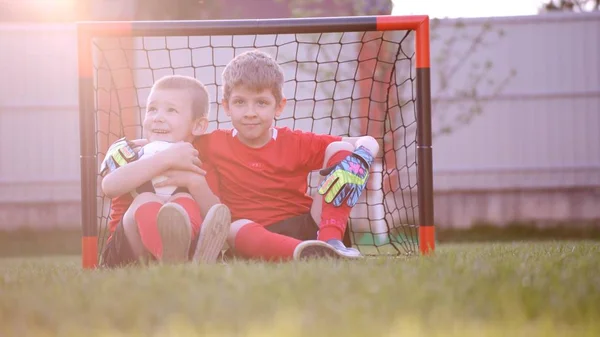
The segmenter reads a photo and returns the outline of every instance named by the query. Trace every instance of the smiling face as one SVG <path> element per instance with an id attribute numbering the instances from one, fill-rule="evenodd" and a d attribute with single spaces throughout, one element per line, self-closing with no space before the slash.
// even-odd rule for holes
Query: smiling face
<path id="1" fill-rule="evenodd" d="M 260 50 L 250 50 L 242 53 L 233 58 L 224 69 L 222 74 L 223 86 L 223 97 L 222 104 L 227 115 L 232 118 L 232 123 L 237 132 L 237 136 L 242 143 L 255 148 L 262 147 L 270 141 L 272 136 L 271 128 L 275 117 L 280 116 L 286 104 L 286 100 L 283 96 L 284 73 L 282 69 L 272 57 Z"/>
<path id="2" fill-rule="evenodd" d="M 150 141 L 161 141 L 174 142 L 185 141 L 192 142 L 194 137 L 204 133 L 208 124 L 206 117 L 196 118 L 193 109 L 193 99 L 191 90 L 179 89 L 163 89 L 159 88 L 151 91 L 148 99 L 145 117 L 143 123 L 144 137 Z"/>
<path id="3" fill-rule="evenodd" d="M 262 147 L 270 141 L 272 137 L 271 130 L 274 118 L 279 116 L 282 112 L 286 103 L 285 97 L 279 101 L 275 98 L 271 90 L 267 89 L 257 91 L 241 86 L 232 89 L 228 100 L 224 99 L 222 102 L 225 113 L 231 118 L 233 126 L 238 131 L 237 136 L 242 143 L 254 148 Z"/>

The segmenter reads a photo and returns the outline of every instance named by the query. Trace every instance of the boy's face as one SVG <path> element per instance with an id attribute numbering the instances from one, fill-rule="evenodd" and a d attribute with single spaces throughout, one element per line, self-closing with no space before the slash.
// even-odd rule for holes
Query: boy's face
<path id="1" fill-rule="evenodd" d="M 199 118 L 194 120 L 194 116 L 192 108 L 192 99 L 191 94 L 188 90 L 172 89 L 158 89 L 151 92 L 147 104 L 145 117 L 143 123 L 144 137 L 150 141 L 162 141 L 173 142 L 186 141 L 191 142 L 193 138 L 205 132 L 208 122 L 206 118 Z"/>
<path id="2" fill-rule="evenodd" d="M 278 103 L 270 89 L 265 89 L 259 92 L 243 87 L 235 87 L 232 91 L 228 101 L 224 100 L 222 102 L 225 113 L 231 118 L 233 126 L 238 132 L 237 137 L 245 144 L 251 147 L 261 147 L 269 142 L 272 136 L 271 132 L 271 128 L 274 118 L 280 116 L 286 104 L 286 99 L 284 98 Z"/>

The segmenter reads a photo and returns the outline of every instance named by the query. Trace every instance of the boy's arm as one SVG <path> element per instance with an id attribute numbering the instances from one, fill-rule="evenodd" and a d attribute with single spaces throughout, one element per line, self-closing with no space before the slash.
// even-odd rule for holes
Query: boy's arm
<path id="1" fill-rule="evenodd" d="M 204 218 L 208 212 L 213 205 L 220 203 L 220 199 L 214 195 L 212 191 L 209 187 L 204 176 L 197 176 L 193 183 L 188 186 L 188 190 L 193 198 L 199 206 L 201 211 Z"/>
<path id="2" fill-rule="evenodd" d="M 199 167 L 201 161 L 197 158 L 198 153 L 191 144 L 182 142 L 174 144 L 173 146 L 153 156 L 143 160 L 137 160 L 122 166 L 107 174 L 102 181 L 102 191 L 107 197 L 111 198 L 131 192 L 144 183 L 161 174 L 168 169 L 177 169 L 190 171 L 202 175 L 206 172 Z"/>
<path id="3" fill-rule="evenodd" d="M 161 159 L 163 158 L 157 154 L 147 159 L 141 160 L 137 160 L 120 167 L 106 175 L 102 180 L 102 191 L 107 197 L 112 198 L 128 193 L 145 183 L 169 168 L 170 164 Z"/>
<path id="4" fill-rule="evenodd" d="M 295 140 L 292 144 L 298 147 L 296 151 L 299 155 L 299 163 L 311 170 L 316 170 L 322 168 L 327 148 L 332 142 L 341 141 L 352 144 L 355 149 L 357 149 L 362 146 L 370 151 L 373 157 L 377 156 L 379 149 L 379 144 L 372 136 L 352 137 L 342 137 L 325 134 L 318 134 L 296 130 L 291 132 L 292 136 Z"/>

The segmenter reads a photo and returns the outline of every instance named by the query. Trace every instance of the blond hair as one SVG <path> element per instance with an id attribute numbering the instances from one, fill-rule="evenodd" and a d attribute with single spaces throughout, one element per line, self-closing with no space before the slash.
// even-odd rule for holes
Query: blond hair
<path id="1" fill-rule="evenodd" d="M 194 119 L 203 118 L 208 118 L 210 106 L 209 105 L 209 94 L 204 84 L 200 81 L 193 77 L 178 75 L 168 75 L 157 80 L 152 87 L 151 92 L 160 89 L 188 90 L 191 96 L 192 102 L 192 111 Z"/>
<path id="2" fill-rule="evenodd" d="M 269 55 L 259 50 L 251 50 L 243 53 L 233 58 L 225 68 L 222 74 L 223 90 L 223 98 L 228 101 L 232 91 L 236 87 L 242 86 L 254 91 L 271 90 L 278 104 L 283 98 L 284 73 L 282 69 L 276 61 Z"/>

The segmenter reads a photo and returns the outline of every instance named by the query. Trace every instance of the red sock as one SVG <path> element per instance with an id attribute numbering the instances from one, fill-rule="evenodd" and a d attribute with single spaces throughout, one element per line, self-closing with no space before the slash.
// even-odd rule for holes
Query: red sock
<path id="1" fill-rule="evenodd" d="M 139 206 L 134 215 L 142 243 L 146 249 L 156 258 L 160 258 L 162 255 L 162 242 L 158 231 L 157 222 L 157 216 L 158 212 L 162 206 L 162 204 L 158 202 L 148 202 Z"/>
<path id="2" fill-rule="evenodd" d="M 200 208 L 197 202 L 193 199 L 185 197 L 180 197 L 170 202 L 175 203 L 183 207 L 188 215 L 192 228 L 192 232 L 193 236 L 197 236 L 199 234 L 201 225 L 203 220 L 201 214 Z"/>
<path id="3" fill-rule="evenodd" d="M 346 229 L 351 209 L 345 202 L 338 207 L 328 203 L 323 198 L 322 205 L 321 221 L 319 227 L 318 240 L 326 241 L 332 239 L 337 239 L 342 240 Z M 353 152 L 342 150 L 333 154 L 327 163 L 326 167 L 329 167 L 340 162 Z"/>
<path id="4" fill-rule="evenodd" d="M 295 249 L 301 241 L 290 237 L 268 231 L 262 225 L 255 223 L 249 223 L 242 227 L 235 236 L 235 252 L 240 254 L 245 257 L 265 260 L 269 261 L 280 260 L 291 260 Z"/>

